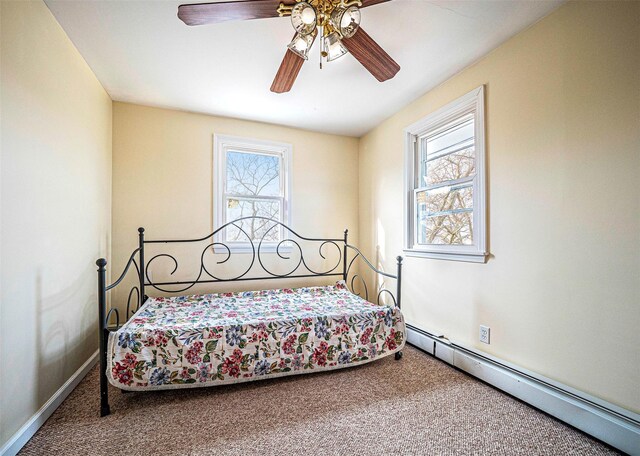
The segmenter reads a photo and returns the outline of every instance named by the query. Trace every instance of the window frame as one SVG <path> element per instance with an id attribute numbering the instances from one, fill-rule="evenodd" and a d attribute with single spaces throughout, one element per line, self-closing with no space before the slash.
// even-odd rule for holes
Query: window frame
<path id="1" fill-rule="evenodd" d="M 276 197 L 257 197 L 257 199 L 281 200 L 281 217 L 280 222 L 287 226 L 291 226 L 291 161 L 293 148 L 291 144 L 287 143 L 228 135 L 214 134 L 213 159 L 214 174 L 213 185 L 213 229 L 216 230 L 229 221 L 226 217 L 225 202 L 231 195 L 226 192 L 227 182 L 226 177 L 227 151 L 233 151 L 276 156 L 280 159 L 280 176 L 281 195 Z M 252 253 L 253 249 L 249 241 L 226 241 L 220 232 L 214 236 L 214 242 L 220 242 L 228 246 L 231 252 L 240 253 Z M 268 242 L 264 241 L 261 248 L 261 253 L 275 253 L 279 242 Z M 282 253 L 291 252 L 292 246 L 288 243 L 283 243 L 278 250 Z M 214 253 L 227 253 L 226 249 L 219 245 L 213 245 Z M 280 238 L 284 239 L 285 232 L 284 228 L 280 227 Z M 239 198 L 251 199 L 256 197 L 249 197 L 244 195 Z M 254 242 L 255 250 L 258 243 Z"/>
<path id="2" fill-rule="evenodd" d="M 404 183 L 404 251 L 407 256 L 481 263 L 485 263 L 488 256 L 487 248 L 486 211 L 486 178 L 485 163 L 486 159 L 485 130 L 484 85 L 473 90 L 404 129 L 405 140 Z M 423 138 L 449 123 L 470 113 L 474 113 L 475 173 L 474 178 L 463 178 L 459 181 L 471 181 L 473 190 L 473 245 L 418 245 L 416 241 L 417 226 L 416 211 L 416 178 L 420 168 L 420 143 Z M 458 181 L 446 181 L 453 184 Z"/>

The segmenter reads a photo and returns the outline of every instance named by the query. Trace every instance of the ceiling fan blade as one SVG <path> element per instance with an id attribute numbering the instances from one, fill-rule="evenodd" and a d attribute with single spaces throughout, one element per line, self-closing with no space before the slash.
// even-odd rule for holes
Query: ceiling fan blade
<path id="1" fill-rule="evenodd" d="M 394 77 L 400 69 L 399 65 L 360 27 L 351 38 L 343 38 L 342 42 L 349 52 L 379 81 L 383 82 Z"/>
<path id="2" fill-rule="evenodd" d="M 295 0 L 237 0 L 229 2 L 221 2 L 194 4 L 183 4 L 178 7 L 178 17 L 186 24 L 191 26 L 217 23 L 236 20 L 244 20 L 279 17 L 277 9 L 280 4 L 290 5 L 295 3 Z"/>
<path id="3" fill-rule="evenodd" d="M 270 90 L 276 93 L 282 93 L 290 91 L 305 60 L 293 52 L 288 48 L 275 77 Z"/>
<path id="4" fill-rule="evenodd" d="M 360 8 L 364 8 L 370 6 L 372 6 L 378 4 L 387 2 L 392 0 L 361 0 L 362 4 Z"/>

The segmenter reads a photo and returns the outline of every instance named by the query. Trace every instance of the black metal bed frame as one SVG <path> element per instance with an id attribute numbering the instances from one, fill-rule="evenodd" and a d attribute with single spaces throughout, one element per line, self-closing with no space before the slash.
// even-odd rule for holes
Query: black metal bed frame
<path id="1" fill-rule="evenodd" d="M 311 238 L 302 236 L 284 224 L 276 220 L 258 216 L 238 218 L 221 226 L 205 237 L 192 239 L 145 240 L 143 227 L 137 229 L 139 245 L 131 254 L 120 276 L 113 283 L 106 285 L 106 269 L 107 261 L 104 257 L 97 260 L 98 272 L 99 339 L 100 347 L 100 381 L 101 417 L 110 414 L 108 398 L 107 361 L 107 344 L 110 332 L 120 328 L 120 316 L 117 307 L 113 306 L 107 312 L 107 292 L 121 284 L 133 264 L 136 272 L 137 284 L 130 289 L 128 296 L 124 324 L 144 303 L 148 297 L 145 292 L 148 286 L 164 293 L 181 293 L 200 283 L 212 283 L 294 278 L 327 277 L 331 276 L 342 277 L 348 289 L 355 294 L 369 300 L 369 292 L 365 281 L 361 275 L 354 273 L 348 282 L 349 275 L 355 262 L 359 257 L 374 272 L 384 277 L 396 280 L 395 294 L 383 286 L 378 289 L 377 300 L 378 305 L 382 296 L 388 296 L 399 309 L 401 302 L 402 256 L 397 257 L 397 271 L 395 275 L 377 269 L 358 248 L 348 243 L 348 230 L 345 228 L 343 238 Z M 156 258 L 167 258 L 173 261 L 174 266 L 169 275 L 173 275 L 178 270 L 179 262 L 173 255 L 166 253 L 158 253 L 145 263 L 145 244 L 197 243 L 212 240 L 207 244 L 200 255 L 200 268 L 196 278 L 192 280 L 160 281 L 156 282 L 150 279 L 149 268 Z M 232 278 L 222 278 L 215 275 L 205 266 L 205 254 L 217 246 L 225 252 L 226 258 L 216 262 L 217 266 L 226 263 L 232 257 L 232 249 L 226 244 L 216 239 L 216 235 L 229 227 L 233 227 L 245 236 L 252 248 L 248 253 L 252 254 L 250 264 L 242 273 Z M 296 246 L 299 253 L 299 259 L 293 268 L 286 273 L 275 273 L 264 265 L 262 247 L 270 242 L 264 239 L 275 228 L 281 229 L 284 234 L 283 239 L 276 243 L 275 250 L 269 252 L 284 260 L 291 260 L 291 256 L 285 256 L 283 245 Z M 338 255 L 338 262 L 327 270 L 316 271 L 307 264 L 302 246 L 296 239 L 311 242 L 319 243 L 318 254 L 322 260 L 328 259 L 323 252 L 324 246 L 334 246 Z M 259 241 L 253 239 L 242 227 L 241 222 L 254 219 L 263 221 L 270 224 L 262 235 Z M 262 276 L 255 276 L 250 273 L 256 264 L 256 258 Z M 114 314 L 116 319 L 115 325 L 108 324 Z M 395 359 L 400 360 L 403 352 L 396 352 Z M 179 286 L 179 289 L 167 289 L 166 286 Z M 358 279 L 359 286 L 357 291 L 354 282 Z M 136 297 L 133 308 L 131 298 Z M 354 255 L 349 259 L 350 251 Z"/>

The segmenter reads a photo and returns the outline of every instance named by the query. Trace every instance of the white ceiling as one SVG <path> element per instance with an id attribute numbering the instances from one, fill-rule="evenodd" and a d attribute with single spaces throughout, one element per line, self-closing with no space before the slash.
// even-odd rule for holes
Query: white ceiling
<path id="1" fill-rule="evenodd" d="M 110 95 L 114 100 L 273 123 L 338 134 L 360 136 L 408 103 L 469 65 L 506 40 L 556 8 L 563 0 L 502 1 L 496 0 L 456 1 L 396 0 L 363 9 L 362 27 L 403 67 L 394 79 L 379 84 L 350 54 L 319 69 L 317 42 L 308 61 L 304 65 L 291 92 L 284 94 L 272 94 L 269 89 L 293 32 L 288 17 L 187 27 L 176 16 L 178 4 L 195 1 L 155 0 L 151 1 L 101 0 L 44 0 Z"/>

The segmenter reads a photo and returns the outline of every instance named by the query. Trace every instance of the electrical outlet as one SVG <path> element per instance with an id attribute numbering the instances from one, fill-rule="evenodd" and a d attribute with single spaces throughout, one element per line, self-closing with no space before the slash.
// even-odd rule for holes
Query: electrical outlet
<path id="1" fill-rule="evenodd" d="M 479 338 L 480 342 L 488 344 L 490 344 L 490 327 L 482 325 L 480 325 Z"/>

